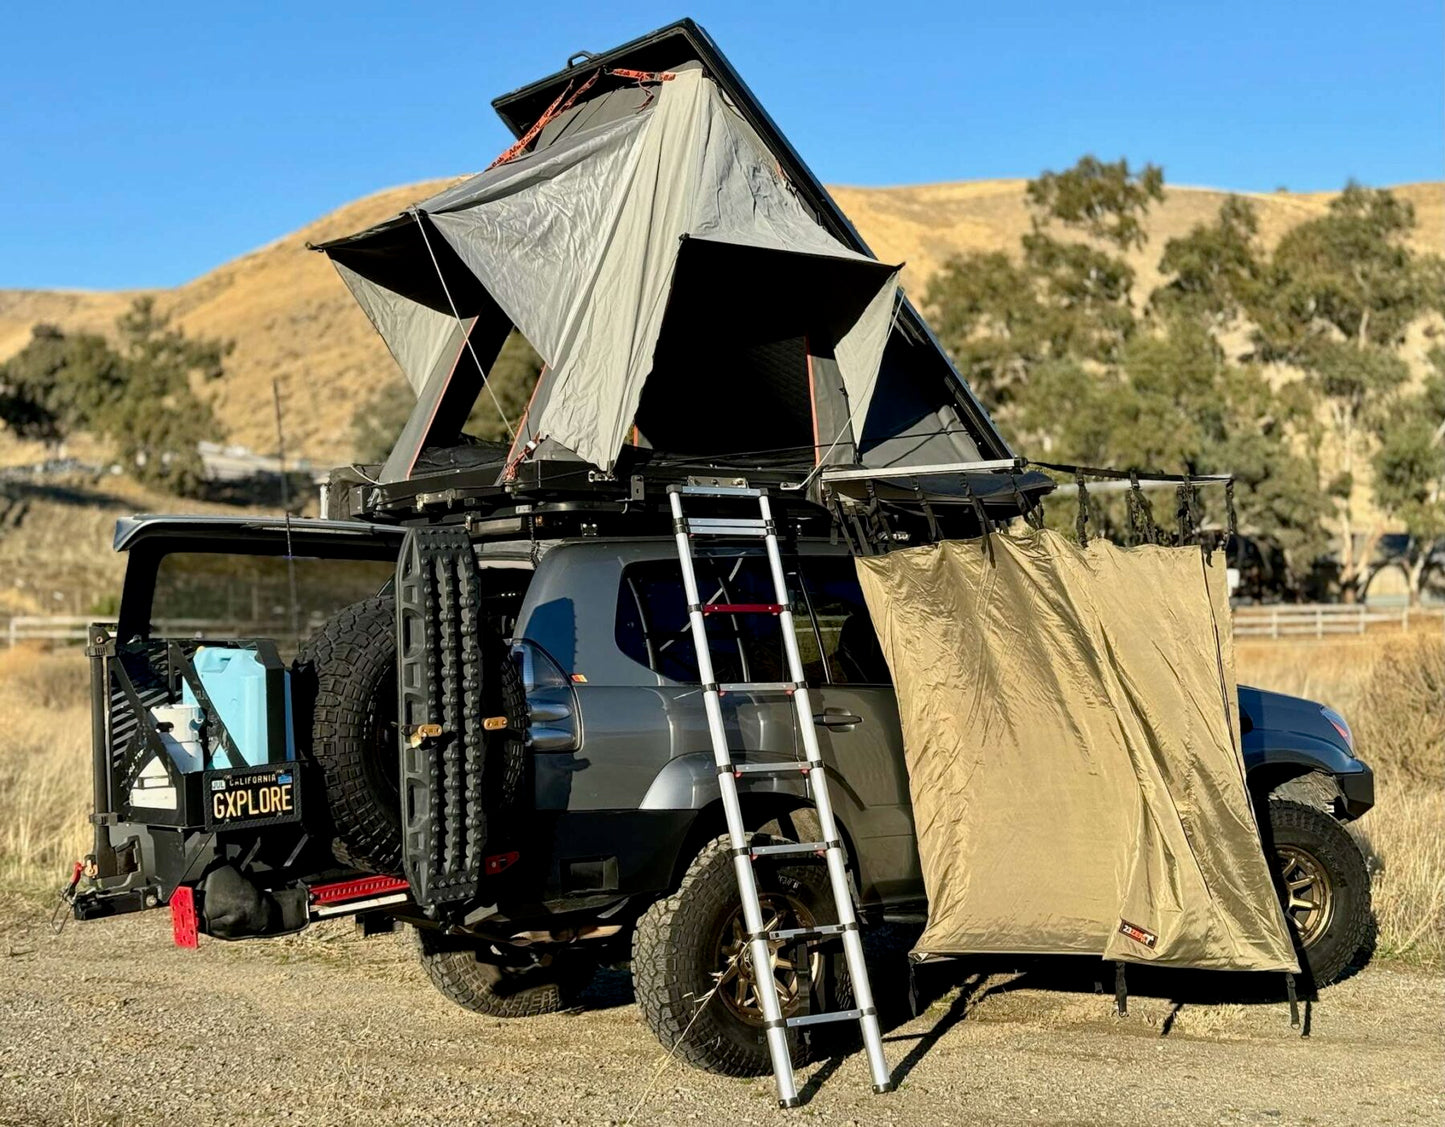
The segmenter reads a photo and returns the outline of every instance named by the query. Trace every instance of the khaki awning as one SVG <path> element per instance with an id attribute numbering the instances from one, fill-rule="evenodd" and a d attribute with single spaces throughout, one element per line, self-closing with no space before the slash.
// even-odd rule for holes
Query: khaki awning
<path id="1" fill-rule="evenodd" d="M 1223 560 L 1192 548 L 1120 548 L 1099 540 L 1084 548 L 1048 531 L 903 550 L 857 562 L 864 591 L 897 687 L 930 917 L 918 953 L 1061 953 L 1216 969 L 1297 971 L 1290 938 L 1273 888 L 1246 786 L 1240 750 L 1232 639 Z"/>

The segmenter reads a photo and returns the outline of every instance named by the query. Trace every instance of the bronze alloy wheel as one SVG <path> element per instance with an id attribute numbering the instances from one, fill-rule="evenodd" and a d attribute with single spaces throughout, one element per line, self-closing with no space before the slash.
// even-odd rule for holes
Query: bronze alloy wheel
<path id="1" fill-rule="evenodd" d="M 746 947 L 746 928 L 740 903 L 724 917 L 716 934 L 716 968 L 712 973 L 718 994 L 727 1009 L 749 1025 L 762 1026 L 765 1020 L 757 989 L 757 981 Z M 813 927 L 817 922 L 805 904 L 787 893 L 773 893 L 760 896 L 765 931 Z M 784 949 L 784 941 L 769 939 L 771 969 L 781 995 L 783 1017 L 793 1016 L 799 1005 L 799 969 Z M 820 980 L 822 957 L 814 950 L 809 956 L 807 972 L 814 986 Z"/>
<path id="2" fill-rule="evenodd" d="M 1280 845 L 1276 850 L 1280 865 L 1280 877 L 1287 897 L 1285 911 L 1297 930 L 1301 947 L 1308 949 L 1324 934 L 1330 924 L 1334 906 L 1333 889 L 1328 870 L 1312 853 L 1296 845 Z"/>

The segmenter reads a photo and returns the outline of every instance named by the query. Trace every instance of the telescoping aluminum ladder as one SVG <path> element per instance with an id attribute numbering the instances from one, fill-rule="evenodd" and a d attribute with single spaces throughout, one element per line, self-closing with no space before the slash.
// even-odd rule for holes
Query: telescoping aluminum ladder
<path id="1" fill-rule="evenodd" d="M 781 1107 L 795 1107 L 799 1103 L 786 1030 L 828 1022 L 858 1020 L 876 1093 L 892 1090 L 848 879 L 796 637 L 776 530 L 766 489 L 674 484 L 668 491 L 698 668 L 747 934 L 747 943 Z M 778 981 L 771 972 L 770 942 L 788 942 L 840 934 L 853 993 L 854 1009 L 783 1017 Z M 838 923 L 807 928 L 766 931 L 752 862 L 760 856 L 821 853 L 825 857 Z M 746 773 L 792 773 L 803 770 L 808 778 L 823 839 L 819 842 L 751 845 L 742 817 L 735 779 Z M 705 620 L 709 613 L 765 613 L 779 616 L 790 681 L 718 684 L 715 678 Z M 735 764 L 727 742 L 719 697 L 728 692 L 757 694 L 784 693 L 792 698 L 806 762 Z M 765 546 L 775 594 L 772 604 L 700 604 L 691 540 L 697 535 L 728 539 L 761 538 Z M 689 518 L 683 512 L 684 497 L 729 501 L 756 499 L 759 516 L 754 518 L 721 517 Z"/>

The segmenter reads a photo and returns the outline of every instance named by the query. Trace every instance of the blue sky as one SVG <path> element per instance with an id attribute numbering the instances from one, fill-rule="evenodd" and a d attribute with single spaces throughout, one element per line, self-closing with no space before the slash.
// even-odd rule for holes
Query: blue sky
<path id="1" fill-rule="evenodd" d="M 15 4 L 6 12 L 0 84 L 0 287 L 121 288 L 178 284 L 376 188 L 482 168 L 510 140 L 488 106 L 491 97 L 555 69 L 576 49 L 601 50 L 688 13 L 706 26 L 819 175 L 828 183 L 879 185 L 1026 175 L 1067 165 L 1084 152 L 1161 163 L 1170 182 L 1252 190 L 1337 188 L 1350 176 L 1375 185 L 1441 178 L 1445 137 L 1445 34 L 1440 0 L 1190 2 L 1136 1 L 759 4 L 684 2 L 374 3 Z"/>

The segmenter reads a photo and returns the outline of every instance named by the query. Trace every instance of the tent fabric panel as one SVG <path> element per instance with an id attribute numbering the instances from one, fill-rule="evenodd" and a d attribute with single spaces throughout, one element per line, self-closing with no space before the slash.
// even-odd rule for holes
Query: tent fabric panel
<path id="1" fill-rule="evenodd" d="M 861 417 L 859 443 L 861 462 L 872 467 L 937 464 L 983 460 L 984 456 L 968 427 L 959 419 L 950 388 L 944 379 L 930 379 L 919 371 L 920 360 L 926 360 L 919 345 L 901 331 L 891 332 L 882 355 L 875 391 Z"/>
<path id="2" fill-rule="evenodd" d="M 895 269 L 851 328 L 838 343 L 835 353 L 855 422 L 854 430 L 861 429 L 876 389 L 883 355 L 891 330 L 895 304 L 899 299 L 897 282 L 899 272 Z"/>
<path id="3" fill-rule="evenodd" d="M 855 446 L 849 410 L 849 398 L 845 389 L 842 368 L 837 359 L 820 349 L 807 357 L 814 429 L 814 463 L 847 465 L 855 462 Z"/>
<path id="4" fill-rule="evenodd" d="M 446 189 L 413 209 L 414 232 L 401 217 L 325 247 L 337 261 L 372 284 L 361 289 L 417 387 L 444 337 L 439 325 L 411 305 L 436 311 L 446 296 L 432 254 L 461 315 L 469 318 L 493 300 L 540 353 L 552 374 L 530 423 L 550 444 L 602 467 L 612 466 L 635 419 L 643 387 L 651 372 L 669 301 L 678 292 L 675 271 L 685 241 L 784 256 L 815 273 L 806 300 L 808 317 L 829 323 L 808 329 L 838 361 L 844 388 L 872 386 L 885 337 L 897 271 L 847 247 L 823 229 L 780 174 L 766 145 L 698 68 L 685 68 L 650 90 L 653 98 L 631 114 L 593 112 L 593 123 L 557 131 L 547 145 Z M 705 277 L 693 285 L 700 300 L 713 288 Z M 741 281 L 744 288 L 768 283 L 761 273 Z M 585 105 L 572 112 L 573 123 L 585 119 Z M 419 237 L 433 231 L 431 249 Z M 410 325 L 417 340 L 402 341 Z M 604 97 L 632 97 L 624 89 Z"/>
<path id="5" fill-rule="evenodd" d="M 1084 549 L 1049 531 L 904 550 L 856 561 L 864 592 L 898 691 L 918 839 L 930 911 L 917 951 L 931 954 L 992 952 L 1092 954 L 1112 959 L 1225 969 L 1297 970 L 1291 943 L 1269 876 L 1245 783 L 1239 745 L 1222 562 L 1190 548 L 1119 548 L 1098 540 Z"/>
<path id="6" fill-rule="evenodd" d="M 336 270 L 385 342 L 414 392 L 420 393 L 438 360 L 450 348 L 454 348 L 453 337 L 460 339 L 460 331 L 456 318 L 449 312 L 441 313 L 370 280 L 339 261 L 333 261 Z"/>
<path id="7" fill-rule="evenodd" d="M 552 394 L 537 424 L 539 433 L 547 434 L 588 462 L 610 469 L 634 420 L 643 383 L 650 369 L 682 235 L 689 230 L 690 203 L 699 191 L 697 152 L 705 139 L 701 111 L 708 87 L 700 73 L 692 70 L 663 85 L 626 166 L 613 176 L 605 217 L 595 225 L 600 239 L 580 267 L 570 300 L 563 309 L 556 354 L 550 358 L 555 369 Z"/>
<path id="8" fill-rule="evenodd" d="M 638 141 L 633 172 L 619 188 L 621 202 L 592 276 L 585 279 L 571 310 L 555 361 L 557 390 L 537 428 L 590 462 L 610 467 L 633 424 L 644 384 L 652 370 L 667 308 L 680 292 L 676 271 L 686 243 L 709 242 L 791 254 L 816 254 L 834 262 L 854 261 L 864 270 L 883 274 L 874 286 L 883 286 L 891 271 L 845 247 L 821 229 L 779 178 L 765 148 L 737 114 L 724 104 L 712 83 L 696 70 L 682 71 L 659 88 L 645 134 Z"/>
<path id="9" fill-rule="evenodd" d="M 453 203 L 428 215 L 447 243 L 514 322 L 521 333 L 553 369 L 565 353 L 569 312 L 577 303 L 579 287 L 602 256 L 621 198 L 621 184 L 628 179 L 645 118 L 622 121 L 591 134 L 584 143 L 523 158 L 485 174 L 491 179 L 471 192 L 465 204 Z"/>

